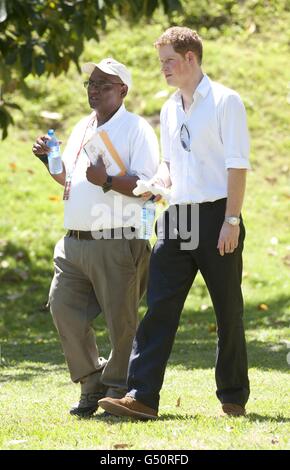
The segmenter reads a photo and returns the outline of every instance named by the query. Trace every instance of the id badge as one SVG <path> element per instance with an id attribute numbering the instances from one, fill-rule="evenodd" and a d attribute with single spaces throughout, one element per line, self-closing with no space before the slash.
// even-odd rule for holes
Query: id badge
<path id="1" fill-rule="evenodd" d="M 70 174 L 66 176 L 66 178 L 64 190 L 63 196 L 63 200 L 69 200 L 70 193 L 71 187 L 71 182 L 72 178 Z"/>

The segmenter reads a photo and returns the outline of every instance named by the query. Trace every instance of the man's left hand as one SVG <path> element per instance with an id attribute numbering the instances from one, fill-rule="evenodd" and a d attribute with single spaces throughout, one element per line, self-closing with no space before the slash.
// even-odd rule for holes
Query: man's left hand
<path id="1" fill-rule="evenodd" d="M 229 224 L 226 222 L 224 222 L 221 229 L 220 233 L 217 247 L 219 250 L 221 256 L 225 255 L 223 254 L 233 253 L 235 249 L 236 249 L 238 245 L 240 229 L 239 225 L 234 226 Z"/>
<path id="2" fill-rule="evenodd" d="M 87 179 L 89 182 L 98 186 L 103 186 L 105 183 L 107 179 L 108 174 L 107 176 L 106 168 L 102 159 L 100 157 L 95 165 L 91 164 L 90 165 L 87 169 L 86 174 Z"/>

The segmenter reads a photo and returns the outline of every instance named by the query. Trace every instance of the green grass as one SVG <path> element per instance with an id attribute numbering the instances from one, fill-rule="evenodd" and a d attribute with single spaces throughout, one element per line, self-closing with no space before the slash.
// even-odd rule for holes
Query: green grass
<path id="1" fill-rule="evenodd" d="M 59 111 L 65 117 L 57 125 L 59 136 L 65 141 L 73 124 L 88 110 L 80 79 L 72 66 L 67 77 L 43 79 L 28 77 L 28 84 L 33 87 L 29 99 L 19 98 L 25 112 L 16 116 L 17 126 L 10 130 L 9 138 L 0 144 L 0 343 L 1 347 L 0 410 L 0 448 L 5 449 L 112 449 L 121 444 L 133 449 L 289 449 L 289 365 L 286 358 L 290 351 L 289 326 L 289 266 L 290 262 L 289 221 L 289 114 L 288 33 L 286 29 L 288 14 L 273 23 L 274 36 L 265 23 L 259 34 L 246 34 L 244 29 L 233 36 L 228 28 L 222 36 L 209 29 L 206 35 L 204 68 L 210 76 L 239 91 L 246 104 L 252 138 L 251 158 L 253 169 L 249 174 L 244 211 L 247 234 L 244 258 L 244 275 L 245 319 L 249 358 L 251 392 L 247 418 L 232 419 L 219 417 L 219 404 L 215 396 L 214 369 L 216 340 L 214 315 L 204 283 L 199 275 L 187 300 L 173 351 L 169 362 L 161 397 L 160 418 L 157 422 L 139 423 L 113 418 L 104 420 L 99 412 L 92 420 L 76 420 L 68 414 L 69 406 L 78 400 L 79 389 L 70 382 L 60 345 L 48 311 L 45 307 L 52 271 L 52 255 L 54 244 L 63 235 L 61 188 L 52 181 L 40 163 L 30 154 L 33 138 L 53 123 L 39 116 L 40 110 Z M 83 61 L 112 54 L 132 67 L 135 86 L 127 101 L 128 108 L 146 115 L 153 123 L 158 121 L 157 114 L 164 100 L 154 94 L 168 90 L 160 76 L 156 54 L 151 45 L 163 28 L 163 21 L 128 30 L 125 24 L 116 31 L 112 30 L 104 41 L 97 45 L 92 41 L 86 45 Z M 102 354 L 109 354 L 109 345 L 104 323 L 101 318 L 95 321 L 97 338 Z M 144 315 L 146 306 L 141 304 L 140 316 Z"/>

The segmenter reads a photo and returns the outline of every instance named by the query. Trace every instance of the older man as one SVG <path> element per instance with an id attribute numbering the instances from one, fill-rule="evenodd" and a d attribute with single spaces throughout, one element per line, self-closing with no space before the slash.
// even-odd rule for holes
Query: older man
<path id="1" fill-rule="evenodd" d="M 137 179 L 150 179 L 157 169 L 159 158 L 157 138 L 151 126 L 142 118 L 127 111 L 123 102 L 131 85 L 131 75 L 124 65 L 111 58 L 107 58 L 98 63 L 86 63 L 81 70 L 90 76 L 86 83 L 89 105 L 94 111 L 78 123 L 72 131 L 63 154 L 63 172 L 59 175 L 50 175 L 65 188 L 64 197 L 64 226 L 68 233 L 56 244 L 54 255 L 55 274 L 51 286 L 49 298 L 52 315 L 58 331 L 72 380 L 81 384 L 81 397 L 79 403 L 70 410 L 71 414 L 82 416 L 92 415 L 98 407 L 98 400 L 104 396 L 121 397 L 126 391 L 126 377 L 129 356 L 137 325 L 137 309 L 146 285 L 150 247 L 147 241 L 134 237 L 134 231 L 138 226 L 138 212 L 143 202 L 132 195 Z M 89 161 L 83 146 L 98 131 L 105 131 L 127 170 L 123 176 L 109 176 L 101 157 L 94 166 Z M 104 314 L 111 342 L 111 351 L 108 361 L 99 356 L 91 321 L 100 311 Z M 33 152 L 47 167 L 47 138 L 43 135 L 34 143 Z"/>

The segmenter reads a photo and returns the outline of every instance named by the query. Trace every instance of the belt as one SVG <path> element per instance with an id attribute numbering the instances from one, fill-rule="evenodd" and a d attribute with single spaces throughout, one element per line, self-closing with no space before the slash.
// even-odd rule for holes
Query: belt
<path id="1" fill-rule="evenodd" d="M 136 231 L 135 227 L 122 227 L 118 228 L 106 229 L 95 231 L 89 231 L 69 230 L 66 234 L 67 237 L 74 238 L 80 240 L 87 240 L 110 239 L 117 239 L 128 238 L 128 235 Z M 127 238 L 126 236 L 127 233 Z"/>
<path id="2" fill-rule="evenodd" d="M 172 204 L 177 207 L 182 206 L 187 206 L 196 205 L 204 207 L 209 206 L 209 207 L 213 205 L 224 204 L 227 199 L 228 198 L 222 198 L 214 201 L 210 201 L 200 202 L 199 203 L 195 202 L 187 201 L 189 202 L 184 202 L 177 204 Z"/>

